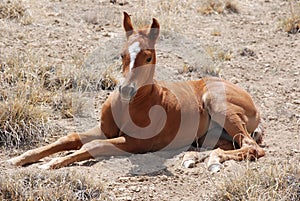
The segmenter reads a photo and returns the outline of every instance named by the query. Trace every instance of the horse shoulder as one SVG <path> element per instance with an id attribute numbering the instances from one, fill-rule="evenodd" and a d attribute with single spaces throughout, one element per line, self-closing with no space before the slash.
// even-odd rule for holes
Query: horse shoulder
<path id="1" fill-rule="evenodd" d="M 111 138 L 118 137 L 119 131 L 118 126 L 117 126 L 115 121 L 112 107 L 114 99 L 115 94 L 111 94 L 105 102 L 103 103 L 101 113 L 101 117 L 100 124 L 101 130 L 105 135 L 107 138 Z"/>

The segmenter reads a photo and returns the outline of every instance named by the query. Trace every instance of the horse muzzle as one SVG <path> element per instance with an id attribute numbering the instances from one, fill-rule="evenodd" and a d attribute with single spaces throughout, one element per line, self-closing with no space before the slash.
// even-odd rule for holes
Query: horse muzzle
<path id="1" fill-rule="evenodd" d="M 122 101 L 126 102 L 130 102 L 135 95 L 137 91 L 136 86 L 136 84 L 135 83 L 131 83 L 127 85 L 120 85 L 119 87 L 119 91 L 121 98 Z"/>

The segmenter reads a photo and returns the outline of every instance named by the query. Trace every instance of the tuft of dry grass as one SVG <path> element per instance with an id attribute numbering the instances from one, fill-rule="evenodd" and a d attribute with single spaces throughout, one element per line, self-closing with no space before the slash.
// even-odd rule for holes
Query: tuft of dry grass
<path id="1" fill-rule="evenodd" d="M 205 49 L 206 52 L 210 57 L 213 61 L 219 61 L 221 62 L 226 61 L 230 61 L 232 57 L 232 51 L 230 50 L 224 50 L 217 47 L 211 46 L 207 46 Z"/>
<path id="2" fill-rule="evenodd" d="M 82 106 L 79 98 L 74 98 L 71 92 L 73 88 L 73 84 L 76 79 L 76 74 L 69 73 L 63 67 L 53 66 L 48 64 L 41 58 L 38 59 L 29 54 L 20 54 L 5 58 L 0 62 L 1 66 L 0 77 L 0 145 L 13 146 L 18 147 L 42 141 L 45 137 L 53 132 L 53 128 L 47 124 L 54 112 L 59 111 L 62 118 L 71 118 L 76 114 L 80 113 Z M 72 101 L 77 100 L 76 104 Z"/>
<path id="3" fill-rule="evenodd" d="M 232 52 L 231 50 L 227 50 L 223 48 L 214 46 L 208 46 L 204 48 L 205 51 L 208 56 L 212 60 L 213 64 L 206 66 L 202 69 L 204 75 L 207 75 L 219 77 L 221 76 L 221 69 L 219 68 L 222 63 L 226 61 L 230 61 L 232 58 Z"/>
<path id="4" fill-rule="evenodd" d="M 208 1 L 204 1 L 202 5 L 198 8 L 198 12 L 205 15 L 215 14 L 234 13 L 239 13 L 239 10 L 237 5 L 236 2 L 231 1 L 227 0 L 226 1 L 218 0 L 206 0 Z"/>
<path id="5" fill-rule="evenodd" d="M 41 139 L 49 129 L 45 124 L 48 118 L 47 113 L 38 107 L 34 106 L 35 105 L 30 104 L 24 100 L 17 100 L 10 102 L 0 102 L 0 145 L 4 144 L 7 146 L 19 146 L 24 145 L 29 143 L 33 143 Z"/>
<path id="6" fill-rule="evenodd" d="M 26 10 L 21 0 L 4 0 L 0 1 L 0 19 L 6 18 L 11 19 L 19 19 L 24 16 Z"/>
<path id="7" fill-rule="evenodd" d="M 256 168 L 252 169 L 248 168 L 244 173 L 240 173 L 233 177 L 227 177 L 218 187 L 218 191 L 216 196 L 213 200 L 227 200 L 231 201 L 250 200 L 277 200 L 296 201 L 300 199 L 300 172 L 297 164 L 281 163 L 272 164 L 264 169 L 260 169 Z"/>
<path id="8" fill-rule="evenodd" d="M 3 144 L 18 147 L 29 143 L 33 143 L 43 138 L 45 134 L 50 132 L 49 127 L 45 124 L 48 119 L 48 115 L 46 111 L 46 102 L 51 103 L 51 93 L 43 88 L 44 83 L 43 76 L 39 76 L 39 72 L 43 72 L 42 68 L 36 69 L 34 66 L 30 65 L 28 60 L 24 58 L 15 56 L 17 57 L 6 58 L 6 61 L 1 62 L 0 81 L 0 88 L 1 92 L 0 97 L 0 144 Z"/>
<path id="9" fill-rule="evenodd" d="M 235 2 L 230 1 L 226 1 L 225 4 L 224 10 L 228 12 L 229 13 L 238 13 L 240 12 Z"/>
<path id="10" fill-rule="evenodd" d="M 283 24 L 284 28 L 285 31 L 291 34 L 295 34 L 300 32 L 300 16 L 294 16 L 296 17 L 291 17 L 285 20 L 284 20 Z"/>
<path id="11" fill-rule="evenodd" d="M 207 76 L 221 77 L 221 70 L 218 66 L 214 65 L 210 65 L 212 66 L 205 66 L 202 70 L 205 76 L 209 75 Z"/>
<path id="12" fill-rule="evenodd" d="M 288 32 L 289 34 L 293 34 L 300 33 L 300 3 L 296 3 L 295 5 L 293 0 L 291 0 L 289 1 L 290 9 L 290 16 L 283 20 L 282 23 L 281 27 L 282 27 L 284 31 Z"/>
<path id="13" fill-rule="evenodd" d="M 184 1 L 179 1 L 173 0 L 165 1 L 161 0 L 157 5 L 156 9 L 157 13 L 156 15 L 159 20 L 160 24 L 163 29 L 161 30 L 161 34 L 160 34 L 162 38 L 167 38 L 172 37 L 172 33 L 174 32 L 178 33 L 182 33 L 182 28 L 178 26 L 183 22 L 181 21 L 180 20 L 181 16 L 185 14 L 190 10 L 191 10 L 193 6 L 192 5 L 193 1 L 188 0 Z M 178 21 L 174 21 L 174 19 L 178 19 Z"/>
<path id="14" fill-rule="evenodd" d="M 0 19 L 13 19 L 17 20 L 23 24 L 21 25 L 27 25 L 32 24 L 33 19 L 27 11 L 26 7 L 24 5 L 22 0 L 1 0 L 0 3 Z"/>
<path id="15" fill-rule="evenodd" d="M 102 185 L 97 182 L 95 178 L 91 175 L 84 175 L 77 172 L 68 170 L 68 171 L 45 172 L 24 170 L 13 170 L 0 175 L 0 199 L 3 200 L 67 200 L 65 201 L 72 200 L 113 200 L 113 197 L 104 192 Z"/>
<path id="16" fill-rule="evenodd" d="M 106 72 L 100 82 L 100 86 L 102 90 L 114 90 L 114 89 L 116 86 L 118 82 L 116 78 L 113 76 L 111 75 L 113 74 L 106 74 Z"/>
<path id="17" fill-rule="evenodd" d="M 215 31 L 214 29 L 211 33 L 211 35 L 216 36 L 221 36 L 221 31 L 215 29 Z"/>
<path id="18" fill-rule="evenodd" d="M 0 58 L 0 135 L 0 145 L 21 147 L 43 141 L 53 133 L 56 128 L 49 125 L 49 120 L 58 119 L 81 117 L 84 113 L 85 100 L 82 94 L 101 89 L 111 90 L 116 86 L 117 81 L 111 73 L 107 72 L 101 77 L 96 73 L 83 66 L 83 58 L 75 55 L 72 63 L 65 66 L 57 66 L 50 64 L 41 57 L 34 56 L 30 53 L 20 53 L 22 54 Z"/>

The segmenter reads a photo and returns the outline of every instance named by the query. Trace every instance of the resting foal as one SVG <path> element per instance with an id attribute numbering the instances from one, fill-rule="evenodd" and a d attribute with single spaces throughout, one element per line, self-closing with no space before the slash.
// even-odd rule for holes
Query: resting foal
<path id="1" fill-rule="evenodd" d="M 208 165 L 210 170 L 219 169 L 222 162 L 232 159 L 237 160 L 252 159 L 264 156 L 264 151 L 250 135 L 259 126 L 260 116 L 249 94 L 237 86 L 227 81 L 217 78 L 206 78 L 194 81 L 178 82 L 157 82 L 153 79 L 155 70 L 156 58 L 155 46 L 159 33 L 160 28 L 157 20 L 153 19 L 150 29 L 134 30 L 129 15 L 125 12 L 123 24 L 126 33 L 127 41 L 121 55 L 122 59 L 124 80 L 119 89 L 114 91 L 103 104 L 100 125 L 84 133 L 73 133 L 59 139 L 54 143 L 28 151 L 21 155 L 9 160 L 11 164 L 19 166 L 35 162 L 42 158 L 54 153 L 67 150 L 78 150 L 69 155 L 55 159 L 39 167 L 47 169 L 59 168 L 75 162 L 101 156 L 123 155 L 137 153 L 156 152 L 154 151 L 177 149 L 190 146 L 195 141 L 200 142 L 214 140 L 212 147 L 220 147 L 212 151 L 209 158 Z M 234 149 L 231 141 L 222 138 L 207 134 L 212 125 L 217 125 L 225 130 L 227 134 L 238 145 L 238 149 Z"/>

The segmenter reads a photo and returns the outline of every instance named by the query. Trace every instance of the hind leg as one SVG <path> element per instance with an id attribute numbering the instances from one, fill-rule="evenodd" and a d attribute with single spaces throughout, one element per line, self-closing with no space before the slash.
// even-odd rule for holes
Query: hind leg
<path id="1" fill-rule="evenodd" d="M 198 157 L 200 156 L 200 152 L 204 150 L 208 150 L 205 147 L 197 148 L 193 146 L 191 146 L 188 151 L 184 154 L 181 165 L 186 168 L 191 168 L 195 166 L 197 162 L 202 162 L 210 156 L 207 154 L 205 154 L 205 156 Z M 223 150 L 233 150 L 234 148 L 234 143 L 231 141 L 226 140 L 228 139 L 224 139 L 220 138 L 216 144 L 214 142 L 214 148 L 219 148 Z M 210 146 L 209 148 L 211 148 Z"/>
<path id="2" fill-rule="evenodd" d="M 189 149 L 189 151 L 184 154 L 182 161 L 182 165 L 186 168 L 191 168 L 195 166 L 197 162 L 203 162 L 207 157 L 208 159 L 209 155 L 205 154 L 204 158 L 203 156 L 199 157 L 201 154 L 198 152 L 220 148 L 224 150 L 233 150 L 235 146 L 234 143 L 231 138 L 224 129 L 214 122 L 211 122 L 210 128 L 206 135 L 203 136 L 192 144 L 192 145 Z"/>
<path id="3" fill-rule="evenodd" d="M 216 149 L 211 152 L 208 163 L 208 167 L 210 171 L 215 172 L 219 171 L 222 163 L 227 160 L 235 160 L 239 161 L 247 159 L 251 160 L 259 158 L 265 155 L 264 151 L 256 142 L 250 135 L 247 129 L 247 123 L 252 123 L 258 121 L 251 121 L 251 117 L 244 116 L 239 113 L 229 113 L 227 109 L 227 113 L 224 117 L 220 114 L 215 115 L 215 121 L 219 123 L 220 125 L 224 124 L 224 128 L 227 132 L 239 146 L 241 148 L 234 150 L 229 150 L 225 151 L 222 147 Z M 253 119 L 258 117 L 252 117 Z"/>
<path id="4" fill-rule="evenodd" d="M 74 150 L 80 149 L 83 145 L 84 144 L 93 140 L 102 138 L 105 137 L 101 135 L 101 131 L 99 126 L 97 126 L 92 129 L 86 132 L 80 133 L 75 133 L 69 134 L 66 136 L 60 138 L 56 141 L 55 142 L 45 146 L 30 150 L 26 152 L 21 155 L 8 160 L 8 164 L 9 163 L 16 166 L 20 166 L 36 162 L 42 158 L 43 158 L 52 154 L 63 151 Z"/>

